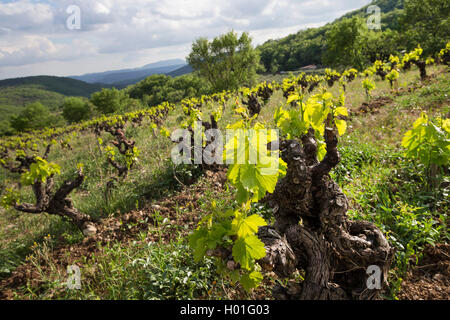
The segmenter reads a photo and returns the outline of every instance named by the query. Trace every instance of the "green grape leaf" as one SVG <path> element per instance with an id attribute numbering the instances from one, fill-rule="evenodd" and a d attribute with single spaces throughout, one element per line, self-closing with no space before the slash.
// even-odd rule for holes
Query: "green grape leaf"
<path id="1" fill-rule="evenodd" d="M 267 225 L 266 221 L 263 218 L 256 214 L 250 216 L 245 218 L 245 215 L 238 211 L 235 217 L 232 222 L 232 227 L 233 233 L 235 233 L 238 237 L 245 238 L 246 236 L 254 234 L 258 232 L 259 227 Z"/>
<path id="2" fill-rule="evenodd" d="M 348 116 L 348 112 L 347 108 L 343 107 L 337 107 L 335 110 L 335 115 L 336 117 L 340 115 L 344 116 Z"/>
<path id="3" fill-rule="evenodd" d="M 265 256 L 266 252 L 264 245 L 255 235 L 251 235 L 243 238 L 238 238 L 233 246 L 232 253 L 234 260 L 240 264 L 241 268 L 249 270 L 254 266 L 254 261 L 262 258 Z"/>
<path id="4" fill-rule="evenodd" d="M 248 292 L 249 292 L 254 288 L 255 288 L 260 284 L 263 279 L 263 278 L 262 274 L 258 271 L 252 271 L 252 272 L 242 275 L 240 282 L 243 288 Z"/>
<path id="5" fill-rule="evenodd" d="M 338 130 L 338 132 L 340 136 L 344 135 L 347 129 L 347 124 L 345 120 L 340 119 L 336 119 L 335 122 L 336 126 Z"/>
<path id="6" fill-rule="evenodd" d="M 286 103 L 289 104 L 294 101 L 296 101 L 300 99 L 300 96 L 297 94 L 293 94 L 289 96 Z"/>
<path id="7" fill-rule="evenodd" d="M 199 228 L 193 232 L 189 237 L 189 244 L 191 248 L 193 248 L 194 253 L 193 253 L 195 262 L 199 262 L 205 256 L 207 249 L 207 237 L 208 233 L 207 229 L 203 228 Z"/>

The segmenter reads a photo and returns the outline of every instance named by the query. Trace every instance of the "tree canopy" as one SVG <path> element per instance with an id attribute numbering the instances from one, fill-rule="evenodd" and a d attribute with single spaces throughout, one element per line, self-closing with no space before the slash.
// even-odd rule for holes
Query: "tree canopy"
<path id="1" fill-rule="evenodd" d="M 400 19 L 402 28 L 402 40 L 406 45 L 407 49 L 410 50 L 420 44 L 424 51 L 424 55 L 434 54 L 444 47 L 449 40 L 450 30 L 450 2 L 447 0 L 405 0 L 403 13 Z"/>
<path id="2" fill-rule="evenodd" d="M 93 106 L 90 102 L 82 98 L 74 97 L 70 97 L 65 100 L 62 106 L 64 118 L 70 123 L 74 123 L 90 119 L 91 115 L 92 117 Z"/>
<path id="3" fill-rule="evenodd" d="M 338 23 L 334 24 L 330 30 L 326 33 L 327 45 L 327 49 L 324 58 L 324 62 L 328 65 L 336 67 L 342 65 L 351 65 L 361 70 L 363 66 L 362 48 L 364 43 L 364 34 L 365 32 L 363 20 L 357 17 L 344 19 Z"/>
<path id="4" fill-rule="evenodd" d="M 125 110 L 129 101 L 129 96 L 123 90 L 119 90 L 115 88 L 109 89 L 103 88 L 101 91 L 97 92 L 92 95 L 90 100 L 96 107 L 98 111 L 104 114 L 108 114 L 117 113 Z"/>
<path id="5" fill-rule="evenodd" d="M 256 79 L 256 72 L 259 62 L 259 55 L 252 45 L 252 41 L 248 33 L 244 32 L 240 37 L 233 31 L 215 38 L 211 41 L 205 38 L 199 38 L 193 43 L 191 52 L 187 58 L 188 62 L 199 74 L 203 78 L 209 83 L 214 91 L 219 91 L 231 89 L 236 89 L 241 86 L 246 84 L 250 85 L 254 83 Z"/>
<path id="6" fill-rule="evenodd" d="M 141 99 L 144 104 L 151 107 L 166 101 L 173 103 L 180 101 L 185 98 L 195 97 L 204 94 L 211 93 L 208 84 L 202 79 L 197 76 L 189 74 L 173 78 L 165 75 L 153 75 L 138 83 L 127 88 L 126 90 L 131 98 L 137 99 Z"/>
<path id="7" fill-rule="evenodd" d="M 26 106 L 20 113 L 16 116 L 11 117 L 10 123 L 12 128 L 19 132 L 30 130 L 35 130 L 42 129 L 46 127 L 55 126 L 60 124 L 61 120 L 58 116 L 51 114 L 50 110 L 45 106 L 38 102 L 36 102 Z"/>

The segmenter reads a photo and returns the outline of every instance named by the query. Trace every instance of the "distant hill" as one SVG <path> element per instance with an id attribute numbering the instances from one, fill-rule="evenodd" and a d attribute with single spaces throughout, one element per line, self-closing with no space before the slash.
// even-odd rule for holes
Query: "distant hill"
<path id="1" fill-rule="evenodd" d="M 39 85 L 18 85 L 16 86 L 0 87 L 0 110 L 4 111 L 9 110 L 9 112 L 14 112 L 25 106 L 34 102 L 39 102 L 48 107 L 52 110 L 56 110 L 62 103 L 66 97 L 65 95 L 56 92 L 50 91 Z"/>
<path id="2" fill-rule="evenodd" d="M 29 77 L 0 80 L 0 113 L 2 116 L 0 119 L 0 135 L 9 134 L 13 132 L 9 124 L 9 120 L 12 116 L 16 115 L 27 105 L 35 102 L 39 102 L 50 109 L 55 114 L 59 114 L 60 108 L 66 97 L 71 96 L 90 97 L 91 94 L 102 89 L 104 87 L 109 87 L 109 85 L 95 84 L 91 84 L 81 81 L 64 77 L 42 76 Z"/>
<path id="3" fill-rule="evenodd" d="M 140 68 L 119 70 L 88 74 L 80 76 L 71 76 L 71 78 L 91 83 L 103 83 L 113 85 L 120 87 L 124 87 L 128 85 L 136 83 L 154 74 L 166 74 L 178 69 L 186 65 L 186 61 L 179 59 L 170 60 L 162 61 L 146 65 Z"/>
<path id="4" fill-rule="evenodd" d="M 186 61 L 181 59 L 174 59 L 170 60 L 166 60 L 148 64 L 140 68 L 134 69 L 137 70 L 141 69 L 141 70 L 145 69 L 149 69 L 163 67 L 179 65 L 183 65 L 186 64 Z"/>
<path id="5" fill-rule="evenodd" d="M 9 121 L 13 115 L 14 116 L 20 113 L 26 105 L 36 102 L 39 102 L 47 107 L 55 114 L 59 114 L 59 108 L 62 104 L 66 96 L 60 93 L 50 91 L 43 86 L 34 84 L 21 84 L 11 85 L 11 82 L 6 82 L 11 86 L 1 86 L 0 89 L 0 114 L 2 115 L 0 119 L 0 136 L 11 134 L 14 132 L 10 125 Z M 3 85 L 5 84 L 5 81 L 1 81 Z"/>
<path id="6" fill-rule="evenodd" d="M 112 83 L 111 85 L 117 88 L 118 89 L 122 89 L 127 87 L 127 86 L 135 84 L 143 80 L 144 80 L 150 76 L 157 74 L 168 75 L 170 75 L 177 72 L 177 70 L 180 70 L 186 67 L 187 65 L 167 73 L 167 67 L 157 68 L 152 69 L 148 70 L 144 70 L 139 72 L 135 72 L 134 74 L 140 74 L 139 78 L 128 79 Z M 185 72 L 180 71 L 180 74 L 172 76 L 174 77 L 185 74 L 191 72 L 186 72 L 189 70 L 185 70 L 187 71 Z M 124 74 L 126 76 L 127 74 L 128 73 Z M 150 71 L 151 73 L 148 72 Z"/>
<path id="7" fill-rule="evenodd" d="M 174 77 L 180 76 L 191 73 L 193 72 L 193 68 L 189 65 L 186 65 L 182 67 L 171 72 L 167 73 L 167 75 Z"/>
<path id="8" fill-rule="evenodd" d="M 58 93 L 65 96 L 78 96 L 89 97 L 93 93 L 100 90 L 104 87 L 109 87 L 108 85 L 100 84 L 91 84 L 78 80 L 64 77 L 46 76 L 33 76 L 31 77 L 17 78 L 2 80 L 0 82 L 0 88 L 27 86 L 38 86 L 41 90 L 45 90 Z"/>

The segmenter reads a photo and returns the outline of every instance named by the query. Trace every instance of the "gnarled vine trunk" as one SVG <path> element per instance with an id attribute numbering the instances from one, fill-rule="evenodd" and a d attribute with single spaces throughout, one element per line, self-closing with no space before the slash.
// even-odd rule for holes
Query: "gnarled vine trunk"
<path id="1" fill-rule="evenodd" d="M 426 62 L 421 60 L 416 61 L 414 60 L 413 59 L 413 63 L 419 68 L 421 80 L 423 81 L 426 80 L 427 76 L 426 69 Z"/>
<path id="2" fill-rule="evenodd" d="M 79 170 L 75 179 L 71 180 L 66 180 L 53 194 L 54 184 L 53 176 L 49 177 L 44 185 L 41 181 L 37 180 L 32 186 L 33 191 L 36 198 L 36 204 L 22 203 L 18 203 L 14 205 L 14 208 L 19 211 L 32 214 L 39 214 L 45 212 L 49 214 L 56 215 L 66 218 L 79 228 L 85 235 L 90 235 L 96 232 L 96 229 L 94 225 L 94 219 L 88 215 L 81 212 L 74 208 L 71 199 L 67 197 L 72 191 L 80 186 L 84 180 L 84 176 L 80 170 Z"/>
<path id="3" fill-rule="evenodd" d="M 261 228 L 258 235 L 265 244 L 267 251 L 266 257 L 261 260 L 260 264 L 264 269 L 273 271 L 282 278 L 292 274 L 296 269 L 305 271 L 305 279 L 295 290 L 278 286 L 274 290 L 274 297 L 283 299 L 375 299 L 381 288 L 369 289 L 366 283 L 368 279 L 367 268 L 371 266 L 377 266 L 381 272 L 379 282 L 386 285 L 387 275 L 393 257 L 394 251 L 382 233 L 374 224 L 364 221 L 350 221 L 346 215 L 348 208 L 348 200 L 334 181 L 330 178 L 329 173 L 341 160 L 337 148 L 336 129 L 327 128 L 325 134 L 327 153 L 322 162 L 317 161 L 317 145 L 312 130 L 301 141 L 291 140 L 280 142 L 280 149 L 283 160 L 288 164 L 287 175 L 278 182 L 275 192 L 267 197 L 267 201 L 274 211 L 275 221 L 274 226 Z"/>

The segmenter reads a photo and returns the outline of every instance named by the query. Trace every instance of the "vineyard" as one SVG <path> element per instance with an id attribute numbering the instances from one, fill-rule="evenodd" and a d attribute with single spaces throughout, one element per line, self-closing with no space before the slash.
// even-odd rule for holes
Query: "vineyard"
<path id="1" fill-rule="evenodd" d="M 134 112 L 103 117 L 60 128 L 29 132 L 0 140 L 0 299 L 283 299 L 448 299 L 450 282 L 450 254 L 448 224 L 450 176 L 449 44 L 433 57 L 424 56 L 421 47 L 401 56 L 390 56 L 387 61 L 377 61 L 365 70 L 348 69 L 343 72 L 327 69 L 321 74 L 302 74 L 287 77 L 281 82 L 262 82 L 254 88 L 243 88 L 160 105 Z M 227 129 L 238 133 L 223 142 L 224 151 L 212 150 L 207 146 L 216 141 L 208 132 Z M 67 268 L 75 264 L 81 269 L 81 290 L 67 290 Z M 182 150 L 185 163 L 175 164 L 172 157 L 177 144 L 199 141 L 201 145 Z M 367 289 L 369 271 L 375 265 L 381 272 L 379 286 Z M 212 163 L 194 161 L 208 152 L 216 161 Z M 259 154 L 256 163 L 249 160 L 256 144 Z M 176 129 L 186 129 L 187 136 L 174 136 Z M 230 163 L 222 160 L 227 157 L 244 159 Z M 269 164 L 277 163 L 275 170 L 269 170 Z"/>

